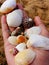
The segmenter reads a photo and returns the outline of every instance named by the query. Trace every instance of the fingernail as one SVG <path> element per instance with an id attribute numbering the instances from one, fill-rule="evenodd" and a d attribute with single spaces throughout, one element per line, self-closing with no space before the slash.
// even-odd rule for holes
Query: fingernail
<path id="1" fill-rule="evenodd" d="M 36 19 L 41 20 L 39 16 L 36 16 Z"/>

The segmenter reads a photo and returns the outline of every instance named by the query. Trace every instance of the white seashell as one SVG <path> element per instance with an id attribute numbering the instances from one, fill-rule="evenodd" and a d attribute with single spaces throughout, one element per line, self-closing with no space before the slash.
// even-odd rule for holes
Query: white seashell
<path id="1" fill-rule="evenodd" d="M 43 49 L 44 50 L 49 50 L 49 38 L 45 37 L 41 35 L 32 34 L 29 39 L 27 43 L 27 47 L 31 47 L 30 46 Z"/>
<path id="2" fill-rule="evenodd" d="M 29 21 L 32 21 L 32 18 L 29 18 Z"/>
<path id="3" fill-rule="evenodd" d="M 22 51 L 26 49 L 26 44 L 25 43 L 21 43 L 17 45 L 16 48 L 18 51 Z"/>
<path id="4" fill-rule="evenodd" d="M 35 27 L 32 27 L 26 30 L 24 34 L 28 37 L 30 37 L 31 34 L 40 34 L 41 30 L 42 29 L 38 26 L 33 26 Z"/>
<path id="5" fill-rule="evenodd" d="M 17 41 L 17 37 L 15 36 L 11 36 L 8 38 L 8 42 L 13 45 L 17 45 L 19 43 L 15 42 Z"/>
<path id="6" fill-rule="evenodd" d="M 5 14 L 10 12 L 11 11 L 16 7 L 16 0 L 6 0 L 2 5 L 0 9 L 0 12 Z"/>
<path id="7" fill-rule="evenodd" d="M 12 12 L 8 14 L 7 15 L 7 22 L 8 26 L 15 27 L 21 26 L 20 25 L 22 22 L 23 14 L 21 9 L 16 9 L 18 10 L 15 10 Z"/>
<path id="8" fill-rule="evenodd" d="M 34 51 L 30 49 L 25 49 L 27 50 L 24 50 L 18 53 L 15 57 L 15 65 L 27 65 L 31 63 L 35 58 L 36 55 Z"/>

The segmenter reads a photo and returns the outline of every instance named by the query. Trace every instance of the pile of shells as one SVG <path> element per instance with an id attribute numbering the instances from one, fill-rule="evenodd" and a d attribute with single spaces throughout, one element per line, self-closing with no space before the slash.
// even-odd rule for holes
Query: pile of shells
<path id="1" fill-rule="evenodd" d="M 15 54 L 15 64 L 18 65 L 27 65 L 31 63 L 34 59 L 36 55 L 35 51 L 34 51 L 29 47 L 33 47 L 31 48 L 36 47 L 34 48 L 39 47 L 37 48 L 41 47 L 40 48 L 45 50 L 49 50 L 49 39 L 45 37 L 40 35 L 41 31 L 41 30 L 40 26 L 34 26 L 34 21 L 30 18 L 28 16 L 24 18 L 23 10 L 19 9 L 19 5 L 17 9 L 16 5 L 17 7 L 17 3 L 16 0 L 6 0 L 2 5 L 0 8 L 0 13 L 5 14 L 6 14 L 6 18 L 8 26 L 11 27 L 15 28 L 15 30 L 11 32 L 10 37 L 9 35 L 8 41 L 10 44 L 15 46 L 14 49 L 10 49 L 10 51 L 14 56 Z"/>

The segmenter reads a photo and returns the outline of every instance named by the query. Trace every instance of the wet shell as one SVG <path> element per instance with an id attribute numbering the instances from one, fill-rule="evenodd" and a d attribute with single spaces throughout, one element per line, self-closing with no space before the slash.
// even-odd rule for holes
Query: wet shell
<path id="1" fill-rule="evenodd" d="M 35 27 L 32 27 L 26 30 L 24 34 L 26 35 L 24 36 L 30 37 L 31 34 L 40 34 L 41 30 L 42 29 L 38 26 L 33 26 Z"/>
<path id="2" fill-rule="evenodd" d="M 17 37 L 15 36 L 11 36 L 8 38 L 8 42 L 13 45 L 17 45 L 19 43 L 15 42 L 17 41 Z"/>
<path id="3" fill-rule="evenodd" d="M 17 27 L 21 25 L 23 16 L 23 13 L 21 9 L 16 9 L 18 10 L 15 10 L 12 12 L 8 14 L 7 15 L 7 22 L 8 26 L 15 27 Z"/>
<path id="4" fill-rule="evenodd" d="M 16 48 L 18 51 L 22 51 L 26 49 L 26 44 L 25 43 L 21 43 L 17 45 Z"/>
<path id="5" fill-rule="evenodd" d="M 24 50 L 18 53 L 15 57 L 15 64 L 18 65 L 27 65 L 31 63 L 35 58 L 35 52 L 34 51 L 30 49 L 25 49 L 27 50 Z"/>
<path id="6" fill-rule="evenodd" d="M 15 37 L 17 36 L 11 36 L 8 38 L 8 42 L 13 45 L 16 45 L 20 43 L 26 42 L 26 37 L 22 35 L 18 35 L 20 36 Z"/>
<path id="7" fill-rule="evenodd" d="M 17 43 L 21 43 L 25 42 L 26 44 L 27 40 L 26 37 L 22 35 L 18 35 L 20 36 L 17 36 Z"/>
<path id="8" fill-rule="evenodd" d="M 7 0 L 1 5 L 0 12 L 4 14 L 11 12 L 16 6 L 16 0 Z"/>
<path id="9" fill-rule="evenodd" d="M 41 35 L 32 34 L 29 39 L 27 43 L 27 47 L 32 47 L 39 48 L 45 50 L 49 50 L 49 38 L 45 37 Z"/>

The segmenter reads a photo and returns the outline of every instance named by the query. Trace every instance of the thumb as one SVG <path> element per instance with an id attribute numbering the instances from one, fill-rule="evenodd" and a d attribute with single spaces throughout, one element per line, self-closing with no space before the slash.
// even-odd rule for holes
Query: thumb
<path id="1" fill-rule="evenodd" d="M 41 35 L 48 37 L 49 37 L 49 34 L 45 26 L 39 16 L 36 16 L 34 20 L 34 21 L 36 25 L 36 26 L 40 26 L 41 28 Z"/>
<path id="2" fill-rule="evenodd" d="M 45 30 L 45 28 L 46 28 L 39 16 L 36 16 L 34 20 L 35 24 L 38 26 L 43 26 Z"/>

